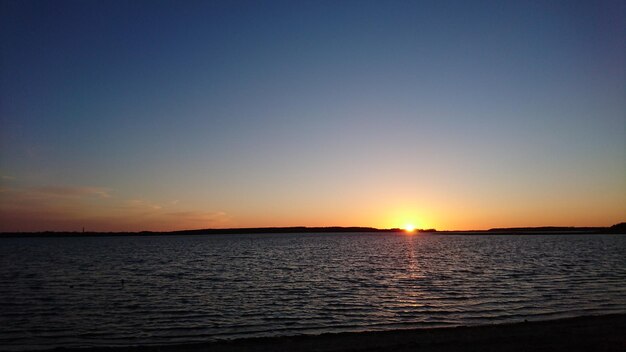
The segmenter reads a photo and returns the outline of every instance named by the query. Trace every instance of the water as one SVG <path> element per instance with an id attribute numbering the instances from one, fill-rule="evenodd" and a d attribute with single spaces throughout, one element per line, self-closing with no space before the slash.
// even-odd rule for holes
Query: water
<path id="1" fill-rule="evenodd" d="M 17 350 L 61 347 L 183 343 L 247 337 L 483 324 L 626 312 L 626 236 L 607 235 L 539 236 L 461 236 L 385 234 L 277 234 L 273 235 L 236 235 L 142 237 L 10 238 L 0 239 L 0 350 Z"/>

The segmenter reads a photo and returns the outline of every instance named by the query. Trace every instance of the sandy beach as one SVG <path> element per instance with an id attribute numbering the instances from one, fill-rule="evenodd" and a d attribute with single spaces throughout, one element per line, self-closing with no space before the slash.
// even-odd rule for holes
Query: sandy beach
<path id="1" fill-rule="evenodd" d="M 141 352 L 146 351 L 284 351 L 316 351 L 320 352 L 359 351 L 547 351 L 626 351 L 626 314 L 600 316 L 582 317 L 536 322 L 526 322 L 511 324 L 448 328 L 401 330 L 374 332 L 326 334 L 314 336 L 304 336 L 242 339 L 199 344 L 81 349 L 79 351 L 108 351 L 112 352 L 131 351 Z M 56 349 L 56 351 L 72 351 L 68 349 Z"/>

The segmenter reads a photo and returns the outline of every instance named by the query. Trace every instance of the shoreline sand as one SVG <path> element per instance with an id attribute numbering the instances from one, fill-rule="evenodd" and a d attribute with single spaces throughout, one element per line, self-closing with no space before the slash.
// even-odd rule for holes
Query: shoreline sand
<path id="1" fill-rule="evenodd" d="M 219 341 L 195 344 L 119 347 L 104 347 L 73 349 L 56 348 L 52 351 L 112 352 L 183 351 L 187 352 L 204 351 L 316 351 L 320 352 L 359 351 L 500 351 L 626 351 L 626 314 L 613 314 L 615 315 L 592 316 L 498 325 L 467 326 L 450 328 L 417 329 L 348 333 L 330 333 L 319 335 L 306 335 L 283 337 L 251 338 Z"/>

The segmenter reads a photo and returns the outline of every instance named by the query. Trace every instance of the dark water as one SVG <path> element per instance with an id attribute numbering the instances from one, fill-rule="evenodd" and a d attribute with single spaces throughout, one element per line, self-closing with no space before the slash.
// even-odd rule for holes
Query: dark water
<path id="1" fill-rule="evenodd" d="M 626 312 L 626 236 L 607 235 L 541 236 L 467 236 L 363 234 L 282 234 L 179 237 L 22 238 L 0 239 L 0 350 L 106 345 L 164 344 L 244 337 L 480 324 Z"/>

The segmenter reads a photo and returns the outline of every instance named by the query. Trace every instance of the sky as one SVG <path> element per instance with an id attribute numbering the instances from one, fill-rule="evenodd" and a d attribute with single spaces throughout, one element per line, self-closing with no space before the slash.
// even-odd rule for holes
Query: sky
<path id="1" fill-rule="evenodd" d="M 278 226 L 353 226 L 467 229 L 519 226 L 608 226 L 626 219 L 626 3 L 622 1 L 97 1 L 0 1 L 0 231 L 125 231 Z"/>

